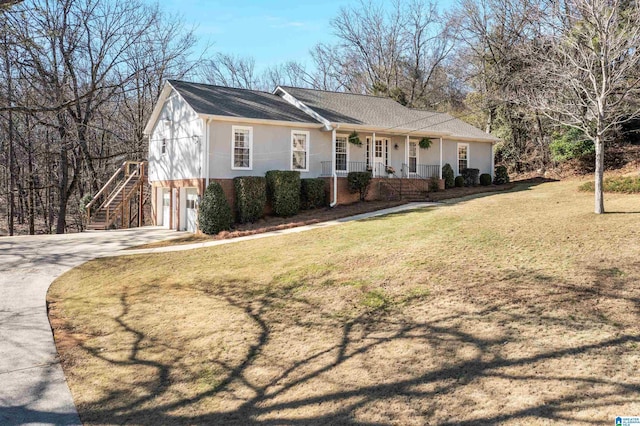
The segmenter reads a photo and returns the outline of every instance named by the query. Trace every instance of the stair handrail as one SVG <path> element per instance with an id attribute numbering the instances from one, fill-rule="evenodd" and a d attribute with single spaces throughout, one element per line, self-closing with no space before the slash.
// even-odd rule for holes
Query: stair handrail
<path id="1" fill-rule="evenodd" d="M 129 177 L 122 183 L 120 184 L 116 190 L 114 190 L 107 202 L 104 205 L 104 207 L 110 207 L 110 205 L 114 200 L 126 186 L 134 177 L 138 175 L 138 169 L 137 169 L 132 173 L 130 173 Z"/>
<path id="2" fill-rule="evenodd" d="M 107 182 L 102 187 L 99 191 L 85 207 L 88 213 L 90 212 L 90 208 L 97 202 L 99 198 L 107 189 L 124 169 L 128 162 L 126 160 L 116 171 Z"/>
<path id="3" fill-rule="evenodd" d="M 114 191 L 112 197 L 103 205 L 106 209 L 105 222 L 105 226 L 110 226 L 112 222 L 110 219 L 111 211 L 117 211 L 122 204 L 129 198 L 132 191 L 129 191 L 129 194 L 125 194 L 120 202 L 115 208 L 111 209 L 111 204 L 126 187 L 129 182 L 135 177 L 138 176 L 139 181 L 141 178 L 139 173 L 140 169 L 140 164 L 134 172 L 130 173 L 129 177 Z M 134 186 L 134 189 L 138 186 L 139 182 L 138 184 Z M 118 217 L 116 216 L 118 215 L 114 216 L 114 220 Z"/>

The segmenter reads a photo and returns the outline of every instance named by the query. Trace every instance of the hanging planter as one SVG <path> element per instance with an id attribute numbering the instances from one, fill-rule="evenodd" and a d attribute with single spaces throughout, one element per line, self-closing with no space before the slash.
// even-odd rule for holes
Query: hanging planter
<path id="1" fill-rule="evenodd" d="M 348 142 L 357 146 L 361 146 L 363 144 L 362 143 L 357 132 L 354 130 L 348 137 Z"/>
<path id="2" fill-rule="evenodd" d="M 432 144 L 432 143 L 431 139 L 427 137 L 423 137 L 419 142 L 419 147 L 422 149 L 429 149 Z"/>

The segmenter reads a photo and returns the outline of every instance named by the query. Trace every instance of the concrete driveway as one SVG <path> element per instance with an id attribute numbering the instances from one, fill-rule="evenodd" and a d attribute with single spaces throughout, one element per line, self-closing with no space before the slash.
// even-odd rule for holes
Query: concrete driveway
<path id="1" fill-rule="evenodd" d="M 0 425 L 40 424 L 70 425 L 81 424 L 59 362 L 46 311 L 46 292 L 52 281 L 67 270 L 93 258 L 111 254 L 128 247 L 178 236 L 183 234 L 157 227 L 147 227 L 134 229 L 61 235 L 25 236 L 0 238 Z"/>

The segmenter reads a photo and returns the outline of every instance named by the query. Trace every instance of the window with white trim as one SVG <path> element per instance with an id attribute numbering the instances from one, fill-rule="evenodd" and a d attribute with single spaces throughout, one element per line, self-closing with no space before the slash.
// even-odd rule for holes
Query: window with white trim
<path id="1" fill-rule="evenodd" d="M 464 143 L 458 143 L 457 147 L 458 167 L 458 175 L 460 175 L 463 171 L 469 167 L 469 144 Z"/>
<path id="2" fill-rule="evenodd" d="M 417 147 L 418 143 L 414 141 L 410 141 L 409 144 L 408 165 L 409 169 L 409 173 L 417 173 L 418 152 Z"/>
<path id="3" fill-rule="evenodd" d="M 291 170 L 308 171 L 309 149 L 309 131 L 299 131 L 293 130 L 291 133 L 292 142 L 291 151 Z"/>
<path id="4" fill-rule="evenodd" d="M 347 171 L 348 152 L 347 154 L 348 147 L 347 136 L 336 136 L 335 145 L 336 143 L 335 152 L 335 163 L 336 171 Z"/>
<path id="5" fill-rule="evenodd" d="M 252 170 L 252 137 L 253 131 L 252 127 L 232 126 L 232 169 L 241 170 Z"/>

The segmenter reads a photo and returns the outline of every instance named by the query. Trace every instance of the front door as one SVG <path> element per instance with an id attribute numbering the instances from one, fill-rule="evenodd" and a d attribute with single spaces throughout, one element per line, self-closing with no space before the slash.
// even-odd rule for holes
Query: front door
<path id="1" fill-rule="evenodd" d="M 197 224 L 197 197 L 198 199 L 197 189 L 193 188 L 186 189 L 186 215 L 187 225 L 186 227 L 188 232 L 196 232 Z"/>
<path id="2" fill-rule="evenodd" d="M 386 149 L 384 140 L 380 139 L 376 139 L 374 147 L 374 159 L 373 166 L 374 176 L 382 176 L 386 175 L 385 166 L 385 159 L 386 155 L 385 150 Z"/>
<path id="3" fill-rule="evenodd" d="M 165 228 L 170 228 L 169 218 L 170 216 L 170 193 L 169 189 L 163 189 L 162 196 L 162 213 L 163 211 L 162 219 L 162 226 L 167 227 Z"/>

